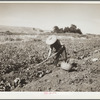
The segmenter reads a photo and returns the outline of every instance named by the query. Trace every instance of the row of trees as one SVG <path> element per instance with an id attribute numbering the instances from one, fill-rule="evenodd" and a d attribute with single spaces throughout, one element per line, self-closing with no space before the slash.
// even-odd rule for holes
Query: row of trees
<path id="1" fill-rule="evenodd" d="M 72 23 L 70 27 L 65 27 L 64 29 L 62 28 L 57 27 L 59 26 L 55 26 L 54 25 L 53 32 L 58 33 L 67 33 L 65 32 L 73 33 L 77 33 L 82 34 L 82 31 L 78 28 L 77 27 L 77 26 L 73 24 Z"/>

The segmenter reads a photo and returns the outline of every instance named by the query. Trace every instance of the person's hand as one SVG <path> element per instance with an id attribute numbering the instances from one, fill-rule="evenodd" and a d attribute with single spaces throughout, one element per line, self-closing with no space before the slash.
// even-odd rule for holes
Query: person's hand
<path id="1" fill-rule="evenodd" d="M 51 52 L 52 51 L 50 47 L 47 59 L 50 57 L 51 53 Z"/>

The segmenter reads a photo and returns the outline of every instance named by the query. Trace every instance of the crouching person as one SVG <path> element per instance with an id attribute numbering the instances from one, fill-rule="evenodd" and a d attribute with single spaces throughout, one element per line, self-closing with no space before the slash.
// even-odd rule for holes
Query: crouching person
<path id="1" fill-rule="evenodd" d="M 55 55 L 54 62 L 55 66 L 58 66 L 58 64 L 60 56 L 63 56 L 65 62 L 67 61 L 67 55 L 65 46 L 61 43 L 59 39 L 56 39 L 58 38 L 54 35 L 52 35 L 48 37 L 46 41 L 46 45 L 47 43 L 50 47 L 47 59 L 50 57 L 53 52 L 58 54 Z M 65 55 L 63 55 L 63 54 L 64 54 Z"/>

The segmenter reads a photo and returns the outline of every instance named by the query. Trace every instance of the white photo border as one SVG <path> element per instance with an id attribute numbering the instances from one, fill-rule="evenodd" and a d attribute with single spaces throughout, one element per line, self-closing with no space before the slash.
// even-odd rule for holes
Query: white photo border
<path id="1" fill-rule="evenodd" d="M 0 99 L 100 99 L 100 93 L 98 92 L 22 92 L 18 91 L 20 92 L 0 92 Z M 0 3 L 42 3 L 40 4 L 45 3 L 73 3 L 77 4 L 77 3 L 92 4 L 100 4 L 100 1 L 0 1 Z"/>

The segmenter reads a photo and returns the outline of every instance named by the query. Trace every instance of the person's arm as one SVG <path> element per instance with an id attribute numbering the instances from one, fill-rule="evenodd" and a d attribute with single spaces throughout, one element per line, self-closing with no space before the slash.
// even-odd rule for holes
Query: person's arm
<path id="1" fill-rule="evenodd" d="M 52 52 L 52 48 L 50 47 L 47 59 L 49 58 Z"/>
<path id="2" fill-rule="evenodd" d="M 63 44 L 60 40 L 60 44 L 63 45 Z"/>

